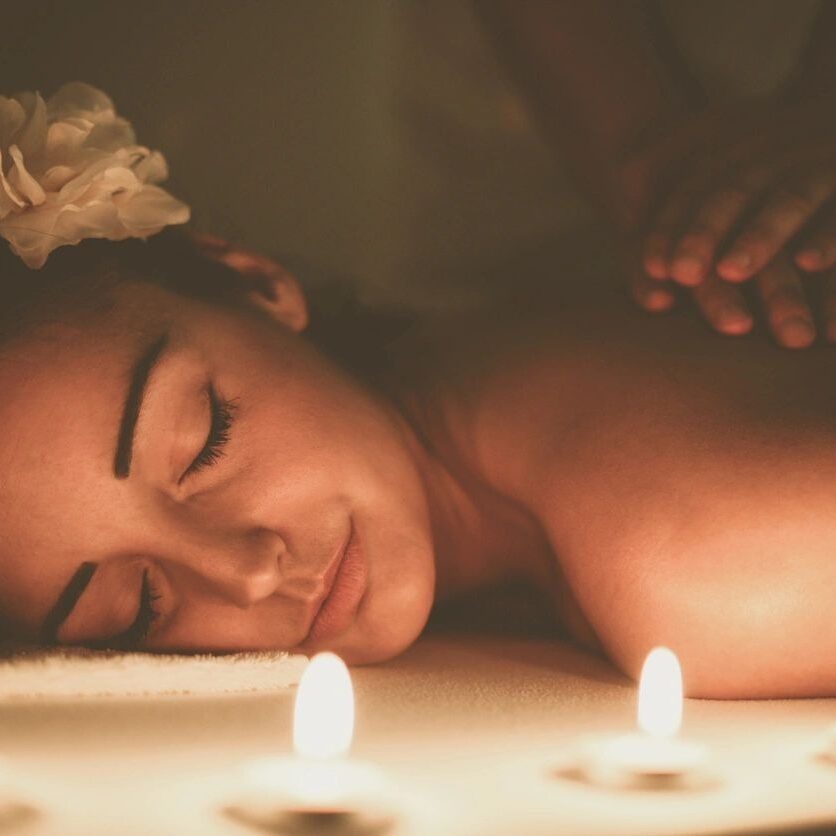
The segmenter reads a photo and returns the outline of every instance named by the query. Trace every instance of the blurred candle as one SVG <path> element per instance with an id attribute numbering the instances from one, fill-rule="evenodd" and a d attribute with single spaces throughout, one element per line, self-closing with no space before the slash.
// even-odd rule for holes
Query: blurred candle
<path id="1" fill-rule="evenodd" d="M 678 736 L 682 721 L 683 693 L 681 669 L 676 655 L 669 648 L 657 647 L 650 652 L 643 665 L 639 685 L 637 719 L 638 731 L 634 733 L 590 742 L 582 750 L 580 768 L 587 779 L 601 785 L 631 787 L 682 787 L 703 776 L 708 754 L 704 746 L 682 739 Z"/>
<path id="2" fill-rule="evenodd" d="M 308 833 L 351 831 L 372 829 L 379 833 L 391 822 L 391 814 L 383 802 L 387 795 L 385 783 L 379 769 L 349 758 L 354 726 L 354 697 L 350 674 L 341 659 L 333 653 L 321 653 L 312 658 L 300 680 L 295 701 L 293 725 L 294 758 L 268 758 L 251 764 L 247 771 L 248 792 L 240 801 L 225 809 L 228 815 L 264 829 Z"/>

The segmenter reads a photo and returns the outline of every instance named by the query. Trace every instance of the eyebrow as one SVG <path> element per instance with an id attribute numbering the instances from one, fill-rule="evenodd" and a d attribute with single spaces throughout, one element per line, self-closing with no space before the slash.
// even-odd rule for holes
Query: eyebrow
<path id="1" fill-rule="evenodd" d="M 164 334 L 145 351 L 133 367 L 120 424 L 113 468 L 115 477 L 121 480 L 129 476 L 133 452 L 134 433 L 141 408 L 147 382 L 152 371 L 168 341 L 168 334 Z"/>
<path id="2" fill-rule="evenodd" d="M 78 600 L 92 579 L 98 567 L 97 563 L 89 562 L 84 562 L 77 569 L 45 618 L 41 631 L 41 639 L 43 643 L 48 644 L 56 643 L 58 630 L 73 610 Z"/>

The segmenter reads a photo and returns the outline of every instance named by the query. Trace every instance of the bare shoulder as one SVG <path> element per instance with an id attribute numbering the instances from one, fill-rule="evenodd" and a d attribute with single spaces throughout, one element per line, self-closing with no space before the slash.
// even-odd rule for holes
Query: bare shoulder
<path id="1" fill-rule="evenodd" d="M 529 507 L 541 520 L 575 600 L 608 654 L 626 671 L 636 675 L 646 651 L 655 644 L 672 645 L 682 658 L 691 694 L 726 697 L 836 695 L 836 519 L 836 350 L 824 348 L 794 353 L 773 348 L 765 339 L 723 340 L 687 318 L 652 319 L 615 306 L 607 310 L 579 307 L 503 324 L 501 316 L 469 323 L 454 340 L 437 378 L 450 435 L 467 462 L 497 489 Z"/>

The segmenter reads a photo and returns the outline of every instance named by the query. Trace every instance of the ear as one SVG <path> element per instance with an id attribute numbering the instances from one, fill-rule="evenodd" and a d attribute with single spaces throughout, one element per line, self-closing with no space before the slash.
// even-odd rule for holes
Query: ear
<path id="1" fill-rule="evenodd" d="M 280 264 L 261 254 L 233 246 L 213 236 L 205 235 L 194 235 L 199 247 L 207 256 L 228 266 L 240 274 L 247 287 L 247 297 L 253 305 L 266 313 L 277 322 L 294 332 L 302 332 L 309 323 L 308 305 L 303 291 L 297 279 Z"/>
<path id="2" fill-rule="evenodd" d="M 309 313 L 306 297 L 297 279 L 280 265 L 272 260 L 259 256 L 258 258 L 269 262 L 269 269 L 260 268 L 254 273 L 239 270 L 242 274 L 253 280 L 251 286 L 247 292 L 250 302 L 273 318 L 277 322 L 297 333 L 302 332 L 309 325 Z"/>

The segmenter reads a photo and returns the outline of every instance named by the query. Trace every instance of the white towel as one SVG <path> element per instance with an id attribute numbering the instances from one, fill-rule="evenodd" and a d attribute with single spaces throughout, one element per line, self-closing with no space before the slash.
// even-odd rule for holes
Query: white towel
<path id="1" fill-rule="evenodd" d="M 282 652 L 252 652 L 221 655 L 169 655 L 92 650 L 84 648 L 57 648 L 8 651 L 0 661 L 0 702 L 84 698 L 131 698 L 167 695 L 202 697 L 230 694 L 277 692 L 297 684 L 307 662 L 306 657 Z"/>

